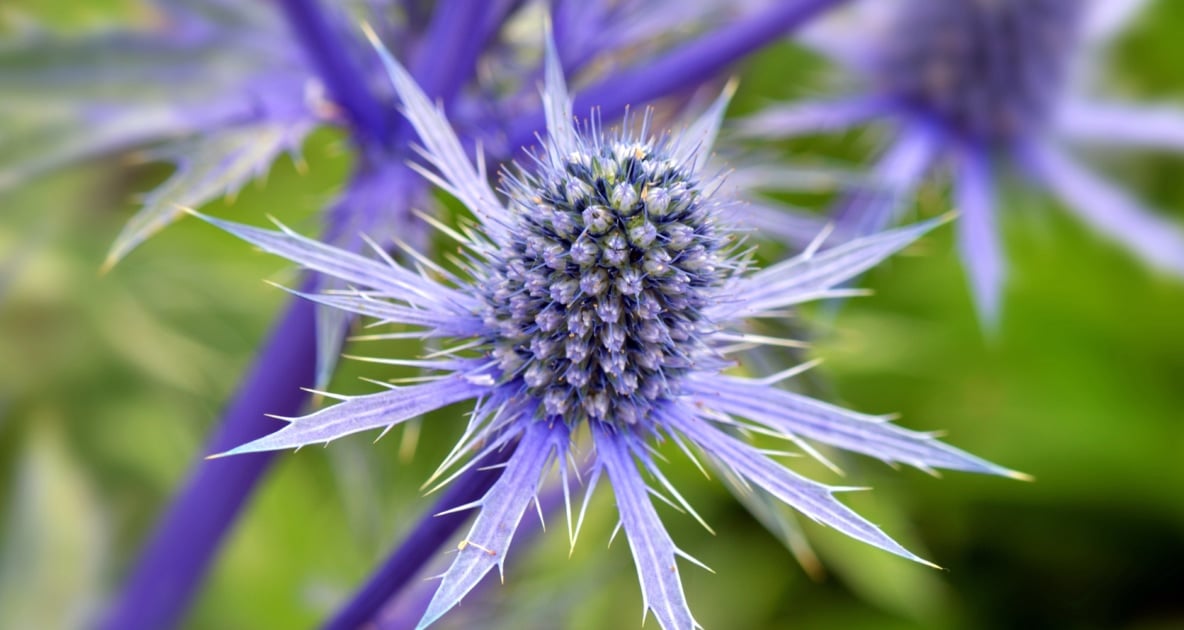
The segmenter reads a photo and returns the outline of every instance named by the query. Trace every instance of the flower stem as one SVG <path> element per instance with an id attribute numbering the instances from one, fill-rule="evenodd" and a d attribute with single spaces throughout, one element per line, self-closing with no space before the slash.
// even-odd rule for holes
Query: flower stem
<path id="1" fill-rule="evenodd" d="M 437 5 L 422 44 L 409 67 L 411 72 L 424 92 L 447 105 L 452 102 L 473 71 L 478 57 L 489 39 L 502 24 L 512 4 L 506 0 L 441 0 Z M 413 136 L 413 131 L 404 119 L 400 119 L 402 131 Z"/>
<path id="2" fill-rule="evenodd" d="M 229 526 L 273 457 L 268 453 L 197 462 L 185 486 L 175 495 L 114 604 L 99 627 L 105 630 L 164 629 L 176 625 L 207 570 L 211 560 Z M 313 335 L 315 305 L 306 300 L 294 300 L 262 349 L 255 366 L 226 412 L 221 425 L 205 452 L 217 453 L 275 431 L 279 423 L 264 414 L 298 415 L 308 396 L 300 387 L 312 385 L 315 357 Z"/>
<path id="3" fill-rule="evenodd" d="M 381 143 L 389 137 L 390 126 L 393 116 L 367 87 L 369 83 L 358 65 L 349 55 L 351 48 L 333 29 L 334 24 L 327 20 L 316 0 L 281 0 L 277 3 L 308 58 L 336 102 L 342 107 L 354 129 L 355 137 Z"/>
<path id="4" fill-rule="evenodd" d="M 273 454 L 253 454 L 196 463 L 184 487 L 175 495 L 99 627 L 105 630 L 135 630 L 173 627 L 180 620 L 224 536 L 273 460 Z M 277 423 L 264 414 L 295 416 L 301 413 L 309 395 L 300 388 L 313 386 L 316 363 L 315 304 L 298 299 L 290 305 L 222 419 L 220 427 L 204 453 L 221 452 L 275 431 Z M 359 144 L 388 138 L 387 115 L 381 103 L 365 89 L 366 81 L 330 28 L 315 0 L 282 0 L 280 4 L 294 31 L 338 101 L 349 114 Z M 449 29 L 434 29 L 424 43 L 424 50 L 434 49 L 439 42 L 467 41 L 463 54 L 452 55 L 452 63 L 473 65 L 484 39 L 463 36 L 473 26 L 466 22 Z M 482 30 L 493 30 L 504 16 L 504 2 L 498 2 L 499 9 L 483 9 Z M 466 70 L 449 71 L 447 80 L 437 80 L 435 89 L 456 94 L 450 82 L 463 80 Z M 448 4 L 483 5 L 479 0 L 454 0 Z M 425 63 L 424 74 L 436 69 Z M 301 290 L 314 289 L 310 281 Z"/>

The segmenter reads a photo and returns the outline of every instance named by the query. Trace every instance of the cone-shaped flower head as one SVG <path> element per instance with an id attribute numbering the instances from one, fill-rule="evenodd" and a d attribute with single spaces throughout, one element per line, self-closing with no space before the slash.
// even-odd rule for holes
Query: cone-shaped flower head
<path id="1" fill-rule="evenodd" d="M 380 48 L 405 112 L 423 141 L 424 175 L 454 195 L 476 215 L 480 229 L 445 229 L 468 250 L 464 274 L 453 273 L 420 256 L 417 271 L 387 258 L 377 262 L 297 235 L 209 220 L 248 241 L 355 287 L 355 291 L 308 295 L 310 299 L 381 320 L 420 328 L 421 336 L 453 340 L 452 345 L 426 359 L 375 358 L 381 362 L 417 366 L 438 372 L 436 379 L 371 395 L 348 398 L 229 453 L 280 449 L 327 441 L 362 430 L 391 427 L 414 416 L 464 400 L 476 400 L 466 431 L 440 471 L 463 470 L 483 454 L 517 444 L 496 483 L 480 501 L 456 509 L 480 509 L 420 624 L 426 626 L 448 611 L 495 566 L 501 568 L 514 531 L 543 479 L 556 463 L 566 491 L 572 436 L 586 428 L 595 451 L 583 507 L 575 520 L 568 500 L 569 535 L 574 539 L 594 486 L 604 476 L 610 481 L 640 579 L 645 605 L 666 629 L 695 627 L 680 584 L 676 556 L 687 558 L 670 539 L 651 504 L 645 471 L 672 500 L 693 512 L 656 466 L 650 450 L 655 440 L 671 439 L 690 455 L 698 448 L 727 473 L 765 491 L 815 520 L 907 559 L 920 560 L 834 498 L 836 489 L 799 476 L 735 436 L 735 427 L 746 426 L 782 437 L 818 456 L 807 440 L 916 466 L 1009 475 L 1004 469 L 879 418 L 857 414 L 775 387 L 795 369 L 760 380 L 722 374 L 737 346 L 779 342 L 743 332 L 745 318 L 774 317 L 798 302 L 841 293 L 831 289 L 900 249 L 935 225 L 934 221 L 858 240 L 820 254 L 810 253 L 755 273 L 730 245 L 717 181 L 702 171 L 728 95 L 678 137 L 602 130 L 595 121 L 577 128 L 553 49 L 548 49 L 544 99 L 549 133 L 531 166 L 504 174 L 505 204 L 488 185 L 481 160 L 474 166 L 438 109 L 433 107 L 402 67 Z"/>
<path id="2" fill-rule="evenodd" d="M 1045 187 L 1102 234 L 1125 245 L 1159 269 L 1184 276 L 1184 228 L 1142 206 L 1127 193 L 1081 165 L 1066 147 L 1080 145 L 1155 147 L 1184 152 L 1184 114 L 1179 109 L 1103 101 L 1090 94 L 1084 81 L 1097 73 L 1091 65 L 1100 50 L 1145 3 L 1141 0 L 854 0 L 848 14 L 818 23 L 803 39 L 862 78 L 862 91 L 825 102 L 811 101 L 774 106 L 740 123 L 741 134 L 766 139 L 842 129 L 881 118 L 894 122 L 897 133 L 873 169 L 869 184 L 846 196 L 836 209 L 839 237 L 871 234 L 900 219 L 914 191 L 934 173 L 950 172 L 959 219 L 959 243 L 982 320 L 989 327 L 997 323 L 1006 267 L 996 225 L 994 191 L 996 170 L 1018 170 L 1026 181 Z"/>
<path id="3" fill-rule="evenodd" d="M 716 208 L 703 195 L 692 164 L 676 158 L 669 143 L 646 138 L 644 129 L 639 138 L 594 136 L 576 139 L 574 150 L 558 155 L 552 145 L 537 174 L 525 172 L 508 181 L 507 190 L 516 224 L 508 247 L 492 256 L 492 272 L 484 285 L 487 304 L 485 323 L 497 333 L 490 341 L 504 379 L 521 376 L 528 394 L 543 401 L 542 415 L 630 424 L 646 419 L 654 403 L 667 397 L 690 367 L 713 356 L 703 334 L 709 331 L 704 311 L 722 281 L 720 250 L 723 240 L 715 223 Z"/>

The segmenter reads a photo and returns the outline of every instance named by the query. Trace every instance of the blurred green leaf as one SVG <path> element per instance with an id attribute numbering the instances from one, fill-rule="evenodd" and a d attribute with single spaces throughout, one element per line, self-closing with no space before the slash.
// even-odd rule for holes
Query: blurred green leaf
<path id="1" fill-rule="evenodd" d="M 4 611 L 4 626 L 14 628 L 75 628 L 84 626 L 99 606 L 106 566 L 108 561 L 107 522 L 99 501 L 76 457 L 69 450 L 63 438 L 61 422 L 53 412 L 43 411 L 36 416 L 21 452 L 5 512 L 4 538 L 0 542 L 0 610 Z"/>

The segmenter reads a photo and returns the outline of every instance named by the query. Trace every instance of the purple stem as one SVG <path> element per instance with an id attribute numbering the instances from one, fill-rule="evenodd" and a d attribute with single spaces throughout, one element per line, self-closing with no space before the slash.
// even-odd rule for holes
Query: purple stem
<path id="1" fill-rule="evenodd" d="M 187 608 L 226 533 L 274 458 L 269 454 L 254 454 L 233 458 L 197 462 L 183 488 L 173 498 L 130 572 L 129 577 L 98 627 L 107 630 L 132 630 L 174 627 Z M 270 337 L 226 413 L 205 452 L 220 452 L 275 431 L 276 423 L 264 414 L 292 416 L 300 414 L 309 395 L 301 388 L 313 386 L 315 373 L 315 305 L 303 300 L 294 300 Z M 366 82 L 314 0 L 281 0 L 280 5 L 307 54 L 340 105 L 347 111 L 358 140 L 385 138 L 387 115 L 381 103 L 368 91 Z M 310 278 L 302 289 L 311 290 L 314 286 Z"/>
<path id="2" fill-rule="evenodd" d="M 228 527 L 272 459 L 272 454 L 253 454 L 237 457 L 198 462 L 186 485 L 176 494 L 117 599 L 99 628 L 110 630 L 160 629 L 175 626 L 185 609 L 196 586 L 200 583 Z M 313 338 L 315 305 L 305 300 L 294 300 L 272 333 L 239 393 L 227 410 L 219 430 L 210 442 L 208 452 L 220 452 L 275 431 L 279 423 L 263 414 L 298 415 L 308 395 L 299 387 L 312 385 L 315 355 L 313 344 L 304 342 Z"/>
<path id="3" fill-rule="evenodd" d="M 474 67 L 477 59 L 489 39 L 501 24 L 512 4 L 506 0 L 441 0 L 438 4 L 422 44 L 416 52 L 409 69 L 424 92 L 447 104 L 452 102 Z M 404 131 L 409 133 L 411 125 L 403 125 Z"/>
<path id="4" fill-rule="evenodd" d="M 392 115 L 369 89 L 367 78 L 358 65 L 349 55 L 350 48 L 334 30 L 334 23 L 327 19 L 315 0 L 280 0 L 278 4 L 295 35 L 318 74 L 337 103 L 343 108 L 354 129 L 356 138 L 381 143 L 388 137 Z"/>
<path id="5" fill-rule="evenodd" d="M 701 84 L 735 61 L 775 41 L 825 10 L 835 7 L 848 0 L 782 0 L 771 7 L 700 36 L 648 62 L 615 73 L 587 87 L 575 97 L 575 111 L 582 112 L 596 106 L 605 118 L 612 118 L 624 111 L 626 106 L 641 104 Z M 543 112 L 535 111 L 509 123 L 506 147 L 511 148 L 533 144 L 534 135 L 544 124 Z"/>
<path id="6" fill-rule="evenodd" d="M 506 462 L 513 453 L 515 446 L 511 445 L 491 453 L 451 483 L 445 493 L 432 507 L 427 516 L 421 519 L 414 529 L 346 605 L 324 626 L 325 630 L 351 630 L 362 627 L 374 619 L 393 594 L 403 589 L 407 584 L 470 517 L 470 512 L 466 511 L 435 516 L 443 512 L 480 499 L 499 478 L 503 468 L 497 465 Z"/>

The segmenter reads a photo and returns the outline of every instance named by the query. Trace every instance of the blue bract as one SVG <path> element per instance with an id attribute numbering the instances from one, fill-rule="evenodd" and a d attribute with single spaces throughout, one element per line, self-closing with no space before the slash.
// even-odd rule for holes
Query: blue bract
<path id="1" fill-rule="evenodd" d="M 639 575 L 645 605 L 666 629 L 696 626 L 681 587 L 676 557 L 687 557 L 670 538 L 651 504 L 650 493 L 660 490 L 693 513 L 654 463 L 652 443 L 670 438 L 692 458 L 698 449 L 723 470 L 773 495 L 813 519 L 886 551 L 924 562 L 834 498 L 838 489 L 800 477 L 735 435 L 745 425 L 792 441 L 814 454 L 808 440 L 926 469 L 943 468 L 1006 475 L 1015 474 L 916 432 L 777 388 L 795 369 L 760 380 L 723 374 L 740 345 L 779 342 L 744 332 L 745 319 L 777 316 L 799 302 L 845 293 L 835 287 L 908 244 L 942 220 L 865 237 L 821 253 L 813 251 L 758 272 L 733 248 L 723 221 L 727 202 L 717 196 L 718 179 L 702 172 L 730 93 L 679 136 L 603 131 L 595 120 L 577 127 L 553 46 L 548 46 L 543 100 L 549 134 L 531 166 L 505 174 L 505 201 L 489 186 L 481 159 L 474 166 L 449 125 L 400 64 L 376 43 L 409 120 L 422 140 L 423 174 L 471 209 L 480 226 L 448 231 L 468 252 L 461 272 L 452 272 L 419 255 L 414 270 L 380 253 L 380 261 L 353 254 L 284 230 L 275 232 L 212 219 L 207 220 L 262 248 L 342 281 L 353 289 L 306 296 L 322 304 L 420 330 L 422 338 L 439 338 L 446 348 L 422 359 L 377 358 L 383 362 L 418 366 L 438 374 L 432 381 L 343 400 L 226 454 L 283 449 L 324 442 L 359 431 L 391 427 L 426 412 L 465 400 L 475 401 L 468 425 L 439 474 L 458 474 L 486 453 L 517 444 L 499 479 L 482 499 L 457 509 L 480 509 L 420 624 L 426 627 L 457 604 L 491 569 L 502 566 L 514 532 L 544 477 L 557 465 L 566 492 L 576 435 L 589 434 L 594 454 L 583 506 L 574 520 L 569 493 L 566 505 L 573 544 L 592 489 L 602 477 L 610 482 Z"/>

